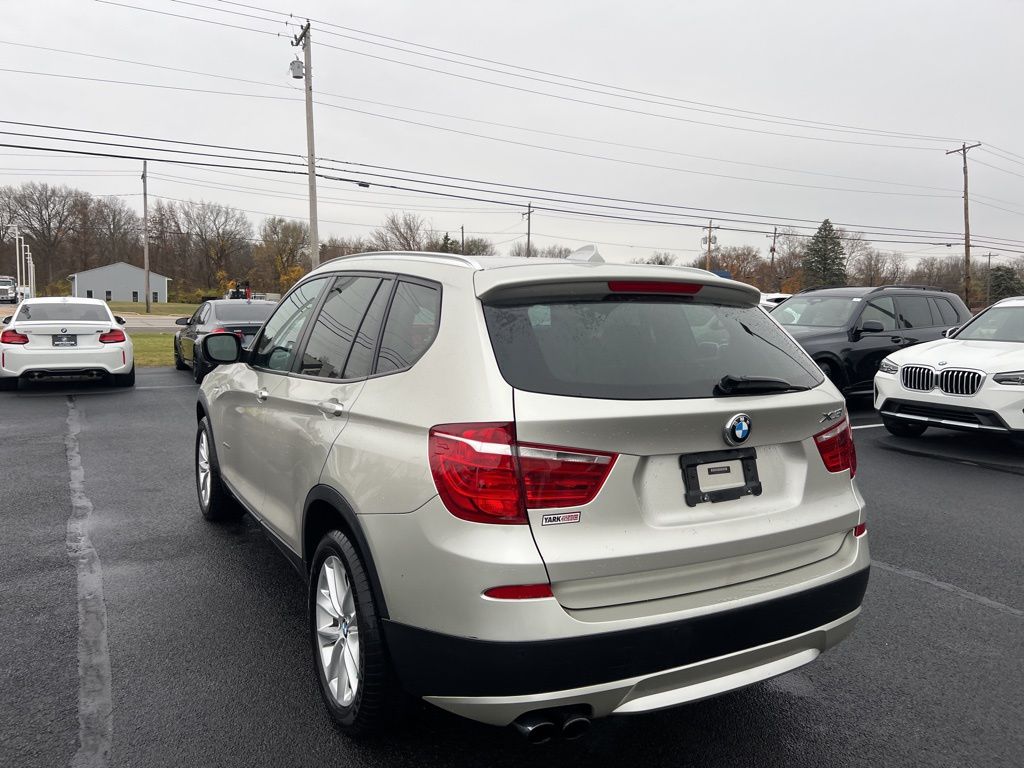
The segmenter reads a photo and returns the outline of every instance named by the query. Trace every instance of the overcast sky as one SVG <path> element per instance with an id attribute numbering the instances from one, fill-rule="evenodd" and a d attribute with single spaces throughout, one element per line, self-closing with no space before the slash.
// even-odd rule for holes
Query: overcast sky
<path id="1" fill-rule="evenodd" d="M 1021 96 L 1023 3 L 1013 0 L 886 2 L 830 3 L 789 0 L 785 2 L 607 2 L 603 0 L 375 2 L 239 0 L 250 5 L 312 18 L 317 156 L 402 169 L 483 181 L 744 214 L 720 217 L 762 223 L 722 225 L 763 231 L 771 216 L 819 221 L 826 216 L 853 229 L 895 228 L 963 232 L 960 157 L 943 152 L 967 140 L 986 145 L 970 152 L 973 235 L 1024 240 L 1024 101 Z M 286 71 L 297 50 L 279 37 L 83 0 L 6 1 L 0 46 L 0 68 L 246 94 L 224 95 L 1 71 L 3 119 L 305 154 L 305 128 L 301 84 Z M 520 209 L 320 181 L 321 237 L 365 234 L 391 210 L 419 210 L 437 230 L 477 232 L 506 249 L 526 232 Z M 257 224 L 265 213 L 306 217 L 305 177 L 288 176 L 151 164 L 150 195 L 176 199 L 207 199 L 246 209 Z M 607 259 L 625 260 L 666 249 L 689 261 L 700 247 L 701 232 L 692 228 L 590 219 L 540 211 L 532 219 L 535 244 L 596 242 Z M 120 194 L 141 212 L 139 162 L 52 156 L 0 147 L 0 184 L 35 180 L 74 186 L 98 194 Z M 129 5 L 285 34 L 295 32 L 270 14 L 215 0 L 122 0 Z M 470 67 L 379 46 L 410 46 L 364 35 L 372 33 L 436 48 L 415 51 L 449 59 L 461 53 L 654 95 L 608 96 L 604 87 L 563 80 L 550 84 L 480 69 L 506 67 L 463 58 Z M 191 74 L 19 46 L 13 42 L 195 71 Z M 763 233 L 717 231 L 721 244 L 767 246 Z M 915 256 L 963 253 L 925 243 L 879 245 Z M 521 203 L 544 194 L 452 192 Z M 793 119 L 872 129 L 868 134 L 791 124 Z M 8 143 L 58 146 L 54 141 L 7 136 Z M 459 74 L 461 78 L 382 60 L 373 55 Z M 256 19 L 200 8 L 196 4 L 262 17 Z M 519 70 L 519 74 L 551 81 L 552 76 Z M 934 236 L 929 242 L 956 241 L 956 235 Z M 879 132 L 921 135 L 940 139 L 891 136 Z M 7 125 L 2 130 L 53 133 Z M 207 75 L 259 81 L 248 84 Z"/>

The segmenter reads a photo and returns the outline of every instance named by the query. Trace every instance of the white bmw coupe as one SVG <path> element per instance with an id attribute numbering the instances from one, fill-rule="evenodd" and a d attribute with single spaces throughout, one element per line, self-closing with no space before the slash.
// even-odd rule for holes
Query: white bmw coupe
<path id="1" fill-rule="evenodd" d="M 132 341 L 123 330 L 124 320 L 113 315 L 105 302 L 99 300 L 67 297 L 26 299 L 20 304 L 15 315 L 4 318 L 0 338 L 0 389 L 15 389 L 20 379 L 101 378 L 112 379 L 115 385 L 129 387 L 135 384 L 135 370 Z"/>
<path id="2" fill-rule="evenodd" d="M 1000 300 L 960 327 L 947 332 L 947 337 L 907 348 L 890 355 L 882 361 L 874 380 L 874 402 L 885 426 L 892 434 L 903 437 L 918 437 L 930 426 L 965 431 L 1009 434 L 1024 445 L 1024 296 Z"/>

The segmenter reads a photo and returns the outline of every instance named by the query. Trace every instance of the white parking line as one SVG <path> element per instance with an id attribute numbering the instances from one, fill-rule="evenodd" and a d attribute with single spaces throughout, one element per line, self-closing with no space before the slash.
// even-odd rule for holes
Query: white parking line
<path id="1" fill-rule="evenodd" d="M 885 426 L 879 422 L 878 424 L 873 424 L 855 425 L 851 427 L 853 430 L 871 428 L 875 428 Z"/>
<path id="2" fill-rule="evenodd" d="M 71 497 L 71 514 L 67 522 L 66 551 L 76 568 L 77 579 L 78 627 L 78 670 L 79 682 L 78 701 L 79 745 L 70 765 L 102 768 L 108 765 L 112 742 L 112 726 L 111 671 L 107 639 L 107 615 L 103 596 L 102 571 L 98 555 L 91 542 L 89 531 L 93 505 L 85 493 L 84 474 L 78 438 L 81 428 L 81 415 L 74 396 L 67 396 L 68 414 L 64 439 L 69 473 L 69 485 Z"/>
<path id="3" fill-rule="evenodd" d="M 874 560 L 871 566 L 887 571 L 921 582 L 951 593 L 955 594 L 982 605 L 1018 618 L 1024 618 L 1024 610 L 1019 609 L 993 600 L 984 596 L 974 593 L 952 584 L 938 580 L 926 574 L 913 570 Z"/>

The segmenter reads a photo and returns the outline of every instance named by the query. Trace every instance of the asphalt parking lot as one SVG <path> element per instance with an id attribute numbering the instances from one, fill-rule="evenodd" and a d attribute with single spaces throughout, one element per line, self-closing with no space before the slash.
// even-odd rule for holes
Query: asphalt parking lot
<path id="1" fill-rule="evenodd" d="M 717 699 L 655 714 L 602 720 L 585 740 L 530 748 L 511 731 L 476 725 L 422 705 L 394 736 L 353 744 L 334 732 L 318 701 L 304 629 L 304 587 L 299 577 L 250 519 L 228 526 L 210 526 L 198 514 L 192 477 L 195 388 L 187 373 L 145 368 L 132 391 L 96 385 L 36 385 L 0 395 L 0 605 L 0 766 L 74 766 L 81 738 L 111 766 L 512 766 L 584 764 L 590 766 L 1021 766 L 1024 755 L 1024 452 L 999 438 L 931 431 L 917 441 L 898 440 L 879 427 L 868 403 L 851 403 L 873 557 L 875 562 L 861 620 L 854 636 L 807 668 Z M 80 621 L 90 629 L 80 646 Z"/>

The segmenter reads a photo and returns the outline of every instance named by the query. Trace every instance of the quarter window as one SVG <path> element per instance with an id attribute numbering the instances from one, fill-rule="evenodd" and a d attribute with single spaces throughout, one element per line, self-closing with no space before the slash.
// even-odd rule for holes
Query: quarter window
<path id="1" fill-rule="evenodd" d="M 937 307 L 939 316 L 941 317 L 943 325 L 954 326 L 959 323 L 959 317 L 953 305 L 946 298 L 935 298 L 931 300 L 933 303 L 933 311 Z"/>
<path id="2" fill-rule="evenodd" d="M 411 282 L 400 282 L 396 290 L 385 326 L 376 366 L 376 373 L 386 373 L 411 367 L 429 347 L 435 338 L 439 323 L 440 293 L 437 288 Z"/>
<path id="3" fill-rule="evenodd" d="M 381 290 L 382 280 L 376 277 L 356 276 L 344 276 L 335 280 L 329 291 L 311 332 L 302 357 L 299 373 L 310 376 L 341 379 L 365 314 L 377 295 Z"/>
<path id="4" fill-rule="evenodd" d="M 901 296 L 897 299 L 899 307 L 901 326 L 905 328 L 921 328 L 932 327 L 939 324 L 933 321 L 927 298 L 922 296 Z"/>
<path id="5" fill-rule="evenodd" d="M 304 328 L 316 305 L 326 280 L 322 278 L 305 282 L 294 290 L 284 299 L 267 322 L 251 353 L 250 360 L 251 365 L 275 371 L 287 371 L 291 367 L 295 346 Z"/>

